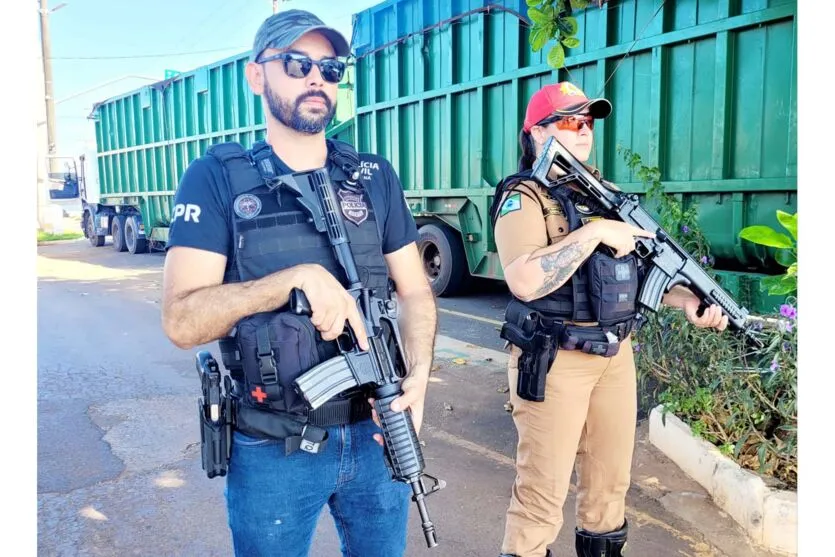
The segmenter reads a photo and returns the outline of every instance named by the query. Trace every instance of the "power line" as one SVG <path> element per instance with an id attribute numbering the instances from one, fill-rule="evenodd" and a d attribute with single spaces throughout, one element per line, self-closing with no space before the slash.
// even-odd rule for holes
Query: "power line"
<path id="1" fill-rule="evenodd" d="M 50 57 L 49 60 L 110 60 L 125 59 L 148 58 L 155 58 L 181 56 L 225 51 L 236 50 L 242 52 L 251 48 L 251 46 L 236 47 L 230 47 L 193 51 L 170 53 L 146 54 L 107 56 L 72 56 Z"/>
<path id="2" fill-rule="evenodd" d="M 227 1 L 217 5 L 214 10 L 205 14 L 205 17 L 196 24 L 189 27 L 195 31 L 189 32 L 187 44 L 179 44 L 176 48 L 192 49 L 199 46 L 200 40 L 207 40 L 206 37 L 212 37 L 216 36 L 214 27 L 220 23 L 227 26 L 227 28 L 234 28 L 229 21 L 230 18 L 226 16 L 226 11 L 230 8 L 234 9 L 237 8 L 237 13 L 247 13 L 240 5 L 236 6 L 235 2 Z M 211 27 L 207 27 L 211 22 Z"/>
<path id="3" fill-rule="evenodd" d="M 663 0 L 644 27 L 639 36 L 636 37 L 625 54 L 621 57 L 613 71 L 612 71 L 604 82 L 596 96 L 601 96 L 605 91 L 606 86 L 617 71 L 621 64 L 629 55 L 635 46 L 644 35 L 649 26 L 664 6 L 667 0 Z"/>

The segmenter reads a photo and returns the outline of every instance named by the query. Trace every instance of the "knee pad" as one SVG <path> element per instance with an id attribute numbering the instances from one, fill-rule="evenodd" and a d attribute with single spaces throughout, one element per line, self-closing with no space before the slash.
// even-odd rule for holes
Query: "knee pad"
<path id="1" fill-rule="evenodd" d="M 628 525 L 625 519 L 623 526 L 619 529 L 611 532 L 599 534 L 586 531 L 582 529 L 575 529 L 575 547 L 578 557 L 625 557 L 623 552 L 627 542 L 627 537 Z"/>

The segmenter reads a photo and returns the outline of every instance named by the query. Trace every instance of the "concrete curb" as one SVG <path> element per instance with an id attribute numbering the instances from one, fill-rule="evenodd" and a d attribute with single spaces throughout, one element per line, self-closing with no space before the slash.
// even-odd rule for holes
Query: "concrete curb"
<path id="1" fill-rule="evenodd" d="M 755 544 L 782 555 L 797 556 L 797 492 L 770 489 L 757 474 L 751 473 L 720 453 L 717 447 L 693 435 L 689 427 L 671 413 L 667 413 L 662 423 L 662 406 L 658 406 L 650 412 L 649 429 L 649 441 L 696 481 L 710 494 L 715 504 L 734 518 Z"/>

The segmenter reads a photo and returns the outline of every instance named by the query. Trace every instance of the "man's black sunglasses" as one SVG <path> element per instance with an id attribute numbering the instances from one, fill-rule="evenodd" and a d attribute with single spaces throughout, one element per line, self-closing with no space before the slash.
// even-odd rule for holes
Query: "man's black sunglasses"
<path id="1" fill-rule="evenodd" d="M 318 66 L 323 79 L 331 83 L 337 83 L 342 80 L 346 67 L 346 63 L 336 59 L 328 58 L 316 61 L 305 55 L 297 53 L 278 53 L 278 54 L 267 56 L 257 61 L 260 63 L 264 63 L 275 60 L 283 60 L 285 73 L 290 76 L 296 78 L 302 78 L 307 76 L 314 65 Z"/>

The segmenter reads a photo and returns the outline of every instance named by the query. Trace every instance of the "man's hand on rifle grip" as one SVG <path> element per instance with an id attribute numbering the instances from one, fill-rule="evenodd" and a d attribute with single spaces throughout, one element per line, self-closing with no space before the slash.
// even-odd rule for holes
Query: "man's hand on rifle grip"
<path id="1" fill-rule="evenodd" d="M 318 264 L 305 264 L 298 266 L 297 288 L 303 291 L 312 311 L 311 320 L 312 324 L 319 330 L 324 341 L 333 341 L 342 334 L 347 321 L 353 331 L 361 350 L 368 350 L 369 346 L 366 331 L 355 300 L 331 273 Z"/>

